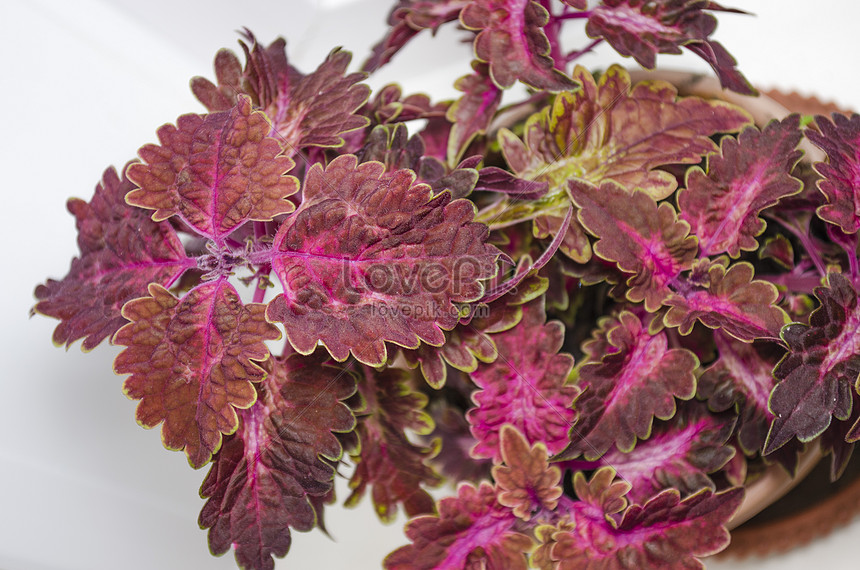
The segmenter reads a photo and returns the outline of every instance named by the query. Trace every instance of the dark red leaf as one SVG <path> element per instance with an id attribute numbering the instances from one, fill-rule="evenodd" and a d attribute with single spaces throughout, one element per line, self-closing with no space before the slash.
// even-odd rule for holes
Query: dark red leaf
<path id="1" fill-rule="evenodd" d="M 472 222 L 475 207 L 467 200 L 452 200 L 447 192 L 434 197 L 428 186 L 414 183 L 415 173 L 405 170 L 386 173 L 382 164 L 375 162 L 359 164 L 354 156 L 346 155 L 334 159 L 325 170 L 316 164 L 306 176 L 301 207 L 283 222 L 274 239 L 272 267 L 286 290 L 269 304 L 268 318 L 284 323 L 289 341 L 298 352 L 310 353 L 320 340 L 337 360 L 345 360 L 350 352 L 360 361 L 375 366 L 387 360 L 386 341 L 416 349 L 420 341 L 439 346 L 445 341 L 443 330 L 453 329 L 461 316 L 455 303 L 471 302 L 483 296 L 483 281 L 495 275 L 497 249 L 484 243 L 488 234 L 485 225 Z"/>
<path id="2" fill-rule="evenodd" d="M 362 73 L 345 73 L 352 57 L 349 53 L 336 48 L 314 72 L 304 76 L 288 63 L 285 50 L 286 43 L 281 37 L 263 49 L 249 31 L 245 30 L 244 37 L 253 44 L 250 48 L 240 40 L 247 61 L 243 70 L 236 55 L 228 50 L 219 50 L 215 63 L 218 86 L 198 76 L 192 80 L 192 90 L 201 102 L 211 111 L 226 111 L 236 105 L 242 95 L 246 95 L 272 122 L 274 133 L 280 141 L 286 154 L 293 157 L 303 146 L 336 147 L 344 143 L 342 135 L 366 126 L 369 120 L 355 113 L 365 103 L 370 92 L 369 87 L 359 83 L 366 75 Z"/>
<path id="3" fill-rule="evenodd" d="M 580 390 L 566 383 L 574 363 L 573 357 L 565 353 L 559 353 L 564 339 L 564 326 L 558 321 L 546 322 L 543 298 L 532 302 L 524 308 L 522 321 L 512 329 L 492 336 L 500 354 L 494 363 L 479 366 L 470 376 L 480 389 L 472 397 L 476 405 L 466 415 L 478 442 L 473 451 L 475 457 L 490 457 L 500 462 L 499 436 L 502 426 L 508 424 L 517 428 L 531 444 L 543 442 L 552 455 L 564 449 L 568 441 L 568 432 L 577 415 L 572 406 Z"/>
<path id="4" fill-rule="evenodd" d="M 114 368 L 118 374 L 131 374 L 124 383 L 124 391 L 129 398 L 140 400 L 135 417 L 142 426 L 152 428 L 163 422 L 162 440 L 166 448 L 185 451 L 192 466 L 199 469 L 221 446 L 222 436 L 234 433 L 238 427 L 237 409 L 249 408 L 257 400 L 253 382 L 263 380 L 265 373 L 258 363 L 268 359 L 269 353 L 264 341 L 280 338 L 277 328 L 265 320 L 265 304 L 243 305 L 236 290 L 224 278 L 199 285 L 179 299 L 157 284 L 149 285 L 149 296 L 130 301 L 123 308 L 123 315 L 131 322 L 116 332 L 113 343 L 128 347 L 116 357 Z"/>
<path id="5" fill-rule="evenodd" d="M 629 190 L 640 189 L 656 200 L 668 197 L 677 188 L 677 178 L 659 167 L 671 164 L 694 164 L 718 148 L 709 137 L 718 132 L 735 132 L 752 121 L 743 110 L 724 103 L 706 101 L 697 97 L 678 98 L 676 88 L 662 81 L 641 82 L 633 86 L 628 73 L 618 66 L 611 66 L 597 81 L 585 68 L 577 66 L 573 76 L 583 85 L 581 90 L 559 94 L 551 105 L 527 120 L 522 140 L 509 130 L 500 129 L 498 138 L 505 160 L 517 178 L 549 183 L 548 193 L 535 200 L 513 202 L 506 197 L 493 207 L 485 209 L 479 218 L 495 227 L 505 227 L 521 221 L 535 220 L 536 235 L 555 235 L 560 231 L 567 233 L 560 249 L 577 262 L 584 263 L 591 257 L 591 249 L 584 231 L 575 219 L 565 228 L 560 220 L 571 203 L 568 194 L 569 180 L 576 179 L 599 185 L 603 180 L 611 179 Z"/>
<path id="6" fill-rule="evenodd" d="M 196 266 L 196 261 L 187 257 L 175 231 L 168 223 L 154 223 L 146 211 L 126 205 L 124 197 L 136 187 L 124 177 L 120 180 L 115 169 L 108 168 L 89 203 L 79 199 L 69 199 L 68 208 L 76 219 L 80 257 L 73 259 L 69 273 L 61 282 L 51 279 L 36 288 L 35 295 L 38 301 L 33 311 L 62 320 L 54 332 L 53 339 L 56 344 L 69 346 L 78 339 L 84 338 L 82 348 L 90 351 L 104 339 L 112 335 L 128 321 L 121 314 L 122 307 L 127 301 L 145 295 L 148 283 L 157 283 L 169 288 L 185 271 Z"/>
<path id="7" fill-rule="evenodd" d="M 815 293 L 821 305 L 810 315 L 810 325 L 794 323 L 784 328 L 781 335 L 790 350 L 774 369 L 774 376 L 779 382 L 770 394 L 769 407 L 775 417 L 766 442 L 764 452 L 769 454 L 796 436 L 802 442 L 810 441 L 819 435 L 830 425 L 832 416 L 840 420 L 847 420 L 852 408 L 852 393 L 860 373 L 860 311 L 856 291 L 847 278 L 838 273 L 828 273 L 826 286 L 817 288 Z"/>
<path id="8" fill-rule="evenodd" d="M 578 65 L 573 76 L 583 85 L 580 91 L 559 94 L 552 105 L 529 119 L 525 127 L 524 144 L 510 133 L 500 139 L 508 164 L 522 177 L 548 180 L 552 189 L 566 191 L 568 179 L 577 178 L 597 184 L 608 177 L 629 189 L 640 188 L 656 199 L 665 198 L 675 190 L 677 183 L 675 177 L 656 167 L 671 164 L 694 164 L 718 148 L 709 137 L 715 133 L 735 132 L 752 121 L 745 111 L 725 103 L 692 97 L 678 98 L 676 88 L 659 80 L 632 84 L 629 73 L 614 64 L 597 80 L 584 68 Z"/>
<path id="9" fill-rule="evenodd" d="M 287 198 L 298 191 L 298 179 L 284 174 L 295 166 L 290 158 L 282 155 L 278 141 L 268 136 L 272 127 L 264 113 L 252 109 L 250 99 L 241 95 L 237 106 L 230 110 L 206 115 L 183 115 L 177 121 L 177 125 L 165 125 L 158 130 L 160 145 L 147 144 L 138 152 L 145 163 L 133 163 L 128 169 L 128 177 L 141 187 L 129 192 L 126 199 L 129 204 L 153 210 L 152 219 L 159 222 L 176 214 L 202 235 L 220 242 L 231 232 L 249 220 L 270 220 L 279 215 L 293 211 L 294 205 Z"/>
<path id="10" fill-rule="evenodd" d="M 697 166 L 687 172 L 687 188 L 678 193 L 678 204 L 682 219 L 686 220 L 699 240 L 700 256 L 708 256 L 725 253 L 736 259 L 742 250 L 755 250 L 759 246 L 755 238 L 765 230 L 765 222 L 758 216 L 762 210 L 777 203 L 781 198 L 799 193 L 803 183 L 790 175 L 803 153 L 797 148 L 802 138 L 799 128 L 799 115 L 792 115 L 781 121 L 772 121 L 761 131 L 751 125 L 736 138 L 724 137 L 721 142 L 720 152 L 708 157 L 707 174 Z"/>
<path id="11" fill-rule="evenodd" d="M 285 556 L 292 542 L 290 529 L 305 531 L 321 525 L 322 504 L 332 492 L 335 472 L 332 463 L 342 456 L 342 447 L 334 433 L 353 430 L 355 419 L 343 401 L 355 390 L 355 377 L 340 369 L 326 364 L 323 358 L 293 355 L 286 359 L 267 362 L 266 391 L 250 409 L 240 411 L 240 427 L 235 434 L 226 438 L 201 488 L 201 496 L 208 499 L 199 516 L 200 528 L 209 528 L 209 544 L 213 553 L 219 556 L 233 547 L 237 561 L 243 568 L 274 569 L 272 556 Z"/>
<path id="12" fill-rule="evenodd" d="M 469 195 L 475 187 L 478 177 L 478 171 L 470 166 L 461 164 L 451 170 L 435 157 L 426 156 L 426 147 L 420 134 L 408 137 L 408 129 L 404 123 L 395 123 L 386 125 L 377 125 L 367 137 L 363 147 L 357 155 L 360 162 L 375 160 L 384 163 L 388 172 L 406 168 L 413 170 L 417 175 L 418 181 L 426 183 L 437 193 L 448 190 L 455 199 Z"/>
<path id="13" fill-rule="evenodd" d="M 484 134 L 494 116 L 502 99 L 502 92 L 491 79 L 487 65 L 479 62 L 472 62 L 473 73 L 462 77 L 455 82 L 454 87 L 465 93 L 447 109 L 446 118 L 453 124 L 448 142 L 447 157 L 447 162 L 452 165 L 458 162 L 468 146 L 476 136 Z"/>
<path id="14" fill-rule="evenodd" d="M 428 446 L 411 443 L 407 437 L 406 430 L 419 435 L 426 435 L 433 430 L 433 421 L 425 411 L 427 397 L 413 390 L 410 385 L 410 375 L 404 370 L 390 368 L 380 372 L 366 368 L 364 380 L 359 386 L 359 391 L 366 403 L 366 408 L 359 413 L 359 423 L 356 429 L 360 443 L 360 454 L 351 455 L 357 466 L 349 483 L 352 493 L 344 504 L 355 505 L 370 487 L 375 510 L 382 521 L 389 522 L 395 517 L 397 506 L 401 504 L 408 517 L 435 512 L 435 502 L 424 488 L 439 486 L 442 478 L 425 462 L 438 452 L 438 442 Z"/>
<path id="15" fill-rule="evenodd" d="M 710 65 L 715 72 L 723 88 L 731 90 L 741 94 L 754 96 L 759 95 L 757 91 L 740 71 L 736 67 L 737 62 L 721 43 L 711 40 L 687 43 L 683 46 L 703 59 Z"/>
<path id="16" fill-rule="evenodd" d="M 604 0 L 591 10 L 585 32 L 592 38 L 603 38 L 621 55 L 633 57 L 639 64 L 648 69 L 655 69 L 657 53 L 682 54 L 681 47 L 686 47 L 707 61 L 716 72 L 723 86 L 743 94 L 751 95 L 757 93 L 735 67 L 735 61 L 721 45 L 709 39 L 717 24 L 716 18 L 703 10 L 725 10 L 716 4 L 699 0 Z"/>
<path id="17" fill-rule="evenodd" d="M 214 68 L 216 76 L 217 85 L 202 77 L 196 75 L 191 81 L 191 89 L 196 98 L 211 112 L 226 111 L 235 106 L 239 94 L 248 90 L 243 84 L 242 77 L 243 72 L 241 62 L 231 50 L 222 47 L 216 54 L 214 61 Z"/>
<path id="18" fill-rule="evenodd" d="M 510 508 L 517 517 L 527 522 L 539 512 L 553 513 L 563 492 L 561 485 L 561 470 L 556 466 L 550 466 L 546 446 L 541 442 L 530 445 L 524 436 L 515 428 L 506 424 L 501 430 L 500 441 L 501 458 L 504 464 L 495 466 L 492 471 L 497 489 L 497 497 L 500 504 Z"/>
<path id="19" fill-rule="evenodd" d="M 483 168 L 479 171 L 479 177 L 476 188 L 479 190 L 500 192 L 511 195 L 514 199 L 527 200 L 533 200 L 541 198 L 548 192 L 549 184 L 545 181 L 538 181 L 522 179 L 507 171 L 497 167 L 490 166 Z"/>
<path id="20" fill-rule="evenodd" d="M 609 261 L 614 261 L 621 271 L 635 274 L 627 280 L 628 290 L 626 297 L 633 302 L 644 301 L 647 311 L 656 311 L 671 293 L 680 273 L 690 268 L 697 252 L 697 239 L 689 234 L 689 224 L 679 220 L 673 207 L 664 201 L 658 206 L 652 197 L 641 191 L 630 192 L 613 181 L 605 181 L 598 187 L 580 180 L 570 180 L 570 197 L 580 210 L 578 217 L 584 228 L 601 239 L 593 246 L 594 253 Z"/>
<path id="21" fill-rule="evenodd" d="M 429 29 L 435 34 L 439 27 L 443 24 L 457 20 L 463 7 L 471 2 L 471 0 L 398 0 L 388 17 L 388 31 L 385 37 L 373 47 L 372 54 L 363 65 L 362 70 L 369 72 L 375 71 L 385 64 L 416 35 L 422 30 Z"/>
<path id="22" fill-rule="evenodd" d="M 535 554 L 554 563 L 553 570 L 580 570 L 584 568 L 599 570 L 638 570 L 648 568 L 672 570 L 705 569 L 699 558 L 714 554 L 729 544 L 729 533 L 724 526 L 740 505 L 744 495 L 742 487 L 718 493 L 706 489 L 681 500 L 678 491 L 671 489 L 662 492 L 643 505 L 632 505 L 619 517 L 606 516 L 619 509 L 617 500 L 609 502 L 611 509 L 598 508 L 583 499 L 583 492 L 587 490 L 587 495 L 599 496 L 601 489 L 610 490 L 611 477 L 602 477 L 602 469 L 594 475 L 591 486 L 587 487 L 581 472 L 576 474 L 574 482 L 577 493 L 584 502 L 575 503 L 570 522 L 564 520 L 553 527 L 540 527 L 538 531 L 543 543 Z"/>
<path id="23" fill-rule="evenodd" d="M 343 144 L 343 134 L 365 127 L 370 120 L 355 113 L 366 101 L 370 93 L 370 87 L 359 83 L 366 75 L 362 73 L 346 74 L 351 58 L 350 52 L 334 49 L 315 71 L 303 77 L 287 92 L 280 92 L 276 101 L 266 111 L 273 123 L 275 132 L 287 154 L 294 155 L 302 148 L 310 146 L 325 147 L 337 147 Z"/>
<path id="24" fill-rule="evenodd" d="M 686 400 L 695 395 L 695 370 L 700 362 L 688 349 L 670 348 L 665 332 L 651 333 L 638 317 L 626 310 L 618 316 L 615 326 L 608 328 L 608 342 L 615 349 L 597 362 L 587 363 L 580 368 L 578 385 L 584 392 L 575 405 L 581 418 L 571 431 L 572 440 L 562 455 L 567 459 L 582 455 L 589 461 L 597 459 L 614 446 L 624 452 L 632 450 L 637 440 L 650 437 L 654 418 L 669 419 L 676 413 L 675 398 Z"/>
<path id="25" fill-rule="evenodd" d="M 775 304 L 778 298 L 778 291 L 772 283 L 760 280 L 753 280 L 754 267 L 746 262 L 735 263 L 726 268 L 727 261 L 724 257 L 713 262 L 704 262 L 693 270 L 697 273 L 696 279 L 703 283 L 669 297 L 663 304 L 671 307 L 664 319 L 666 326 L 678 327 L 682 335 L 688 335 L 697 320 L 709 328 L 720 328 L 730 335 L 743 341 L 752 341 L 758 339 L 777 339 L 783 325 L 788 322 L 787 314 Z"/>
<path id="26" fill-rule="evenodd" d="M 721 468 L 731 459 L 735 452 L 734 447 L 725 444 L 733 432 L 736 417 L 732 414 L 714 414 L 709 412 L 704 404 L 694 400 L 680 404 L 678 411 L 670 421 L 656 423 L 650 437 L 637 443 L 632 451 L 625 453 L 611 448 L 598 463 L 613 467 L 620 477 L 633 486 L 627 496 L 631 503 L 643 504 L 663 489 L 676 489 L 684 496 L 705 488 L 715 490 L 715 485 L 707 475 Z"/>
<path id="27" fill-rule="evenodd" d="M 546 291 L 547 280 L 536 275 L 530 257 L 525 256 L 510 279 L 490 288 L 480 303 L 470 305 L 469 312 L 454 329 L 445 333 L 446 341 L 441 347 L 423 344 L 417 350 L 404 350 L 403 354 L 410 366 L 419 366 L 424 377 L 431 386 L 438 389 L 444 385 L 448 365 L 464 372 L 475 372 L 480 362 L 487 363 L 495 361 L 499 353 L 494 338 L 495 334 L 508 330 L 520 322 L 523 314 L 523 304 L 535 299 Z M 503 277 L 501 272 L 491 283 L 502 281 Z"/>
<path id="28" fill-rule="evenodd" d="M 384 563 L 385 570 L 434 570 L 446 568 L 480 568 L 488 570 L 526 570 L 528 566 L 526 554 L 533 546 L 532 538 L 513 529 L 516 519 L 511 510 L 497 503 L 495 488 L 484 481 L 477 489 L 469 484 L 459 485 L 457 497 L 449 497 L 439 501 L 439 516 L 422 516 L 407 523 L 405 532 L 412 544 L 399 548 L 387 556 Z"/>
<path id="29" fill-rule="evenodd" d="M 480 30 L 475 40 L 475 54 L 478 59 L 489 64 L 490 77 L 501 88 L 509 88 L 518 80 L 534 88 L 555 91 L 575 88 L 578 84 L 561 71 L 550 55 L 550 45 L 543 28 L 549 20 L 548 12 L 539 3 L 529 0 L 472 0 L 461 12 L 460 21 L 467 29 Z"/>
<path id="30" fill-rule="evenodd" d="M 771 422 L 774 417 L 767 407 L 770 394 L 776 382 L 772 372 L 783 351 L 774 343 L 745 343 L 732 338 L 718 330 L 714 332 L 714 340 L 720 357 L 705 370 L 699 380 L 697 397 L 707 399 L 709 408 L 715 411 L 722 411 L 734 408 L 739 412 L 738 442 L 745 453 L 751 455 L 761 451 Z"/>
<path id="31" fill-rule="evenodd" d="M 302 78 L 302 74 L 288 63 L 286 52 L 286 41 L 282 38 L 278 38 L 266 47 L 262 47 L 251 32 L 245 28 L 241 35 L 251 43 L 250 47 L 242 40 L 238 40 L 245 56 L 245 64 L 244 68 L 235 54 L 227 49 L 220 49 L 216 55 L 214 63 L 217 85 L 202 77 L 194 77 L 191 82 L 191 90 L 201 103 L 211 112 L 228 110 L 236 105 L 240 94 L 248 95 L 256 105 L 266 111 L 278 98 L 280 93 L 286 92 Z"/>
<path id="32" fill-rule="evenodd" d="M 430 386 L 437 389 L 444 386 L 447 373 L 447 364 L 465 372 L 475 372 L 480 362 L 493 362 L 498 355 L 496 346 L 490 335 L 470 325 L 463 325 L 445 333 L 446 341 L 441 347 L 423 344 L 417 350 L 404 350 L 403 354 L 410 366 L 419 366 L 422 374 Z"/>
<path id="33" fill-rule="evenodd" d="M 807 138 L 824 150 L 829 162 L 815 163 L 815 169 L 824 178 L 818 182 L 818 187 L 825 197 L 828 203 L 818 208 L 817 213 L 821 219 L 839 226 L 845 233 L 852 234 L 860 230 L 860 212 L 857 205 L 860 200 L 860 126 L 860 115 L 853 114 L 850 118 L 834 112 L 831 119 L 820 115 L 815 118 L 816 130 L 809 128 L 805 131 Z"/>

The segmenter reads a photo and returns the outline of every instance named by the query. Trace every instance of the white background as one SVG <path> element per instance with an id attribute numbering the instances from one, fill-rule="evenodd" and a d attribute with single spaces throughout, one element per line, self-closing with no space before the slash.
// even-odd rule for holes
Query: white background
<path id="1" fill-rule="evenodd" d="M 134 421 L 135 403 L 126 399 L 110 365 L 117 351 L 107 345 L 84 355 L 77 344 L 67 352 L 50 344 L 55 321 L 42 317 L 27 319 L 34 286 L 48 277 L 62 278 L 76 252 L 74 220 L 64 209 L 69 195 L 89 199 L 106 165 L 122 166 L 143 143 L 155 141 L 155 128 L 183 113 L 203 111 L 186 87 L 192 75 L 212 76 L 211 61 L 218 47 L 236 47 L 234 30 L 246 25 L 265 43 L 284 34 L 291 59 L 303 72 L 313 70 L 331 48 L 340 44 L 356 53 L 356 65 L 383 32 L 389 3 L 381 0 L 259 1 L 24 1 L 7 0 L 0 5 L 3 43 L 0 49 L 0 157 L 3 209 L 0 353 L 0 568 L 10 570 L 139 568 L 144 569 L 234 568 L 232 554 L 213 559 L 195 519 L 203 503 L 197 493 L 206 470 L 190 470 L 182 454 L 164 451 L 157 430 L 141 430 Z M 757 17 L 723 14 L 716 36 L 737 57 L 741 69 L 755 84 L 820 93 L 848 107 L 860 110 L 859 3 L 778 0 L 728 3 L 758 13 Z M 358 509 L 329 508 L 327 520 L 334 542 L 318 532 L 295 533 L 291 553 L 277 568 L 314 569 L 376 569 L 385 554 L 403 543 L 402 518 L 390 527 L 380 525 L 366 500 Z M 397 78 L 406 92 L 425 90 L 439 96 L 452 96 L 451 81 L 468 71 L 468 47 L 423 38 L 396 59 L 396 64 L 371 83 L 374 87 Z M 708 563 L 711 569 L 801 569 L 810 564 L 829 569 L 855 568 L 860 546 L 860 521 L 811 547 L 777 559 L 744 563 Z M 659 56 L 659 66 L 707 70 L 696 57 Z M 585 62 L 600 65 L 621 59 L 604 50 Z M 340 498 L 347 496 L 341 481 Z"/>

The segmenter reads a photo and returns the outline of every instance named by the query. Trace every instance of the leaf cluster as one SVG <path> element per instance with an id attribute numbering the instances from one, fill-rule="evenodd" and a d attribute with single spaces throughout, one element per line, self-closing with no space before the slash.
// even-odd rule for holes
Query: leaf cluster
<path id="1" fill-rule="evenodd" d="M 710 38 L 722 5 L 696 0 L 563 0 L 399 0 L 389 15 L 389 30 L 357 73 L 348 71 L 352 56 L 338 48 L 307 74 L 290 64 L 282 38 L 265 46 L 246 30 L 240 42 L 243 59 L 226 49 L 215 56 L 215 80 L 194 78 L 191 88 L 208 112 L 179 116 L 121 170 L 107 169 L 89 202 L 71 198 L 80 252 L 66 276 L 37 286 L 35 312 L 59 319 L 54 343 L 92 349 L 105 339 L 124 348 L 114 363 L 143 428 L 160 427 L 164 447 L 183 452 L 194 469 L 208 466 L 199 521 L 216 556 L 231 550 L 243 568 L 270 569 L 290 548 L 294 532 L 322 528 L 337 476 L 349 476 L 348 506 L 369 495 L 382 522 L 404 510 L 410 543 L 385 558 L 386 569 L 476 568 L 503 569 L 693 568 L 728 544 L 727 526 L 755 475 L 773 463 L 793 472 L 799 452 L 816 439 L 830 455 L 833 478 L 842 472 L 860 435 L 860 265 L 857 251 L 860 220 L 860 115 L 788 116 L 761 125 L 735 104 L 683 94 L 659 79 L 636 82 L 618 65 L 593 73 L 575 62 L 602 41 L 651 70 L 658 55 L 690 50 L 708 61 L 725 89 L 755 94 L 724 47 Z M 397 55 L 415 35 L 457 22 L 475 50 L 471 73 L 457 80 L 458 99 L 438 102 L 390 84 L 373 93 L 362 81 Z M 565 49 L 561 30 L 580 25 L 586 44 Z M 447 482 L 457 484 L 455 494 L 437 501 L 429 491 Z M 507 102 L 508 88 L 521 81 L 529 97 Z M 815 146 L 825 157 L 813 162 L 806 152 Z"/>

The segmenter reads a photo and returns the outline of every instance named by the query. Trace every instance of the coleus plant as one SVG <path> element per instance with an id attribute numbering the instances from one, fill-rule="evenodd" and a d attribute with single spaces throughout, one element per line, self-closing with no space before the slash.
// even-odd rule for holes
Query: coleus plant
<path id="1" fill-rule="evenodd" d="M 710 38 L 719 11 L 735 11 L 704 0 L 563 0 L 400 0 L 389 15 L 389 30 L 357 72 L 348 72 L 351 55 L 337 48 L 312 72 L 290 65 L 282 38 L 263 45 L 247 30 L 240 42 L 244 59 L 225 49 L 215 57 L 215 82 L 197 77 L 191 86 L 207 113 L 182 115 L 120 171 L 107 169 L 90 201 L 70 199 L 80 251 L 66 277 L 37 286 L 35 312 L 60 319 L 53 341 L 90 350 L 106 339 L 124 348 L 114 363 L 143 427 L 160 426 L 165 448 L 183 451 L 193 469 L 208 466 L 199 521 L 216 556 L 233 549 L 239 567 L 269 570 L 290 548 L 293 532 L 324 528 L 323 509 L 335 502 L 334 479 L 351 468 L 349 506 L 368 493 L 382 522 L 404 510 L 408 543 L 383 560 L 387 569 L 474 568 L 696 568 L 730 542 L 727 526 L 750 484 L 766 469 L 795 470 L 800 452 L 815 444 L 831 456 L 832 477 L 840 476 L 860 435 L 860 326 L 858 245 L 860 186 L 860 116 L 790 116 L 757 126 L 745 110 L 722 101 L 680 96 L 674 86 L 659 80 L 636 81 L 619 65 L 591 72 L 576 60 L 602 41 L 650 70 L 659 55 L 689 50 L 706 60 L 725 89 L 755 95 L 726 49 Z M 459 99 L 438 102 L 389 84 L 374 93 L 361 81 L 391 60 L 417 34 L 457 22 L 475 47 L 471 73 L 455 81 Z M 561 30 L 579 25 L 584 43 L 565 47 Z M 521 81 L 528 95 L 503 104 L 505 90 Z M 820 148 L 822 160 L 805 160 L 802 146 Z M 457 485 L 451 496 L 435 490 L 445 481 Z"/>

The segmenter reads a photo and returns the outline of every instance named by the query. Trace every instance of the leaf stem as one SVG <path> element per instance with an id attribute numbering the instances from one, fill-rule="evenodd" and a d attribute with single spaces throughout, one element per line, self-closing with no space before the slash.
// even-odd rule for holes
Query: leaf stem
<path id="1" fill-rule="evenodd" d="M 550 0 L 541 0 L 540 3 L 546 10 L 549 15 L 549 20 L 544 27 L 544 32 L 550 44 L 550 56 L 554 63 L 555 68 L 563 70 L 565 65 L 565 61 L 563 57 L 559 37 L 561 22 L 557 16 L 553 14 Z"/>
<path id="2" fill-rule="evenodd" d="M 264 284 L 268 281 L 266 275 L 258 275 L 252 301 L 254 303 L 262 303 L 265 298 L 267 288 Z"/>
<path id="3" fill-rule="evenodd" d="M 590 52 L 598 45 L 603 42 L 603 38 L 598 38 L 589 43 L 586 47 L 582 49 L 577 51 L 571 52 L 565 56 L 565 63 L 568 64 L 574 61 L 580 57 Z"/>
<path id="4" fill-rule="evenodd" d="M 784 287 L 789 291 L 796 293 L 812 294 L 815 288 L 821 285 L 821 278 L 817 274 L 805 272 L 806 273 L 772 274 L 768 274 L 758 275 L 757 278 L 767 281 L 778 286 Z"/>
<path id="5" fill-rule="evenodd" d="M 771 214 L 772 219 L 776 220 L 799 240 L 822 278 L 827 274 L 826 265 L 821 257 L 819 251 L 809 233 L 809 221 L 806 222 L 806 228 L 802 228 L 798 227 L 796 222 L 791 222 L 777 215 Z"/>
<path id="6" fill-rule="evenodd" d="M 560 14 L 552 16 L 552 19 L 562 21 L 562 20 L 585 19 L 589 18 L 592 12 L 590 11 L 580 11 L 578 12 L 564 12 Z"/>

